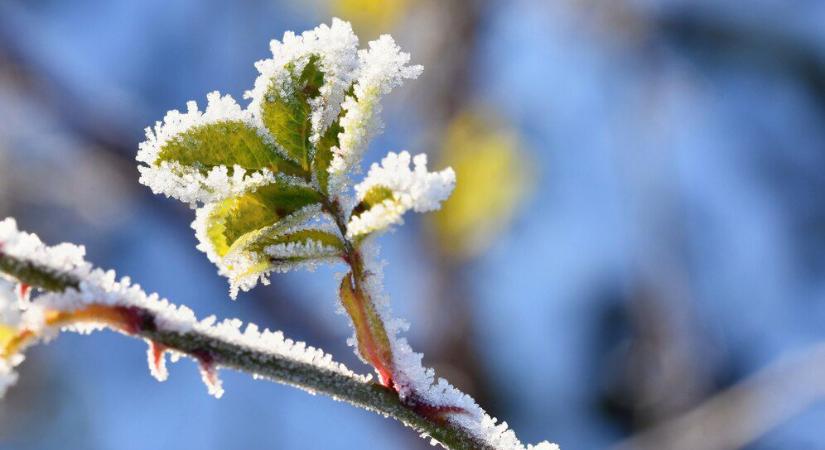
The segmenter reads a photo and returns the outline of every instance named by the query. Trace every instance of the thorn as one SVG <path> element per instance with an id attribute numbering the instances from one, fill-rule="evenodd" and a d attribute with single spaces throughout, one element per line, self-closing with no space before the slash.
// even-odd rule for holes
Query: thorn
<path id="1" fill-rule="evenodd" d="M 166 361 L 165 354 L 168 348 L 164 345 L 153 341 L 148 341 L 149 346 L 147 353 L 150 372 L 154 378 L 161 382 L 165 381 L 168 377 L 168 371 L 166 367 Z"/>
<path id="2" fill-rule="evenodd" d="M 202 380 L 207 387 L 208 393 L 216 398 L 220 398 L 224 393 L 221 380 L 218 376 L 217 369 L 210 354 L 206 352 L 200 352 L 194 355 L 198 362 L 199 368 L 201 374 Z"/>
<path id="3" fill-rule="evenodd" d="M 16 293 L 19 300 L 21 304 L 28 304 L 30 299 L 31 289 L 31 285 L 21 282 L 16 285 Z"/>

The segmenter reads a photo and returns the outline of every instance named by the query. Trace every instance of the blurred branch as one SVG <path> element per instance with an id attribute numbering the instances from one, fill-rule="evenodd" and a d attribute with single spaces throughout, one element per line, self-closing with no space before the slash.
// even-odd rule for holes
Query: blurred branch
<path id="1" fill-rule="evenodd" d="M 725 20 L 710 14 L 701 14 L 687 10 L 677 10 L 654 18 L 655 28 L 662 37 L 680 46 L 696 57 L 717 62 L 732 61 L 756 65 L 763 69 L 782 71 L 799 80 L 806 86 L 816 99 L 821 111 L 825 112 L 825 61 L 820 52 L 804 41 L 796 38 L 783 27 L 761 27 L 730 19 Z"/>
<path id="2" fill-rule="evenodd" d="M 688 412 L 618 444 L 614 450 L 656 450 L 664 448 L 672 450 L 731 450 L 744 447 L 768 431 L 800 412 L 813 403 L 825 397 L 825 378 L 821 377 L 825 369 L 825 344 L 820 344 L 793 358 L 785 359 L 760 371 L 756 374 L 707 400 Z"/>

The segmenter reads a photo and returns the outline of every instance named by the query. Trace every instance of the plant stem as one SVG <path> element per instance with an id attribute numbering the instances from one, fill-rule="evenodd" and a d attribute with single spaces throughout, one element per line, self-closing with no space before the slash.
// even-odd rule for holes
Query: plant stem
<path id="1" fill-rule="evenodd" d="M 309 391 L 325 394 L 335 399 L 393 418 L 422 434 L 436 439 L 449 449 L 458 450 L 495 450 L 478 441 L 465 430 L 453 424 L 423 416 L 402 402 L 396 392 L 381 385 L 283 356 L 253 350 L 238 344 L 196 332 L 182 333 L 144 326 L 123 334 L 144 338 L 196 359 L 207 353 L 215 365 L 262 377 Z M 4 254 L 0 250 L 0 272 L 17 281 L 45 291 L 60 292 L 77 288 L 81 281 L 68 274 L 59 273 L 31 262 Z M 143 310 L 140 314 L 151 315 L 151 311 Z"/>
<path id="2" fill-rule="evenodd" d="M 366 279 L 369 274 L 364 265 L 363 258 L 359 249 L 347 236 L 347 225 L 346 218 L 338 202 L 325 199 L 322 204 L 326 212 L 332 216 L 339 230 L 344 243 L 344 259 L 351 268 L 351 284 L 348 276 L 343 279 L 340 291 L 341 300 L 345 309 L 350 316 L 356 333 L 359 353 L 363 359 L 374 367 L 380 376 L 382 384 L 387 387 L 393 387 L 394 364 L 391 347 L 384 323 L 366 287 Z"/>

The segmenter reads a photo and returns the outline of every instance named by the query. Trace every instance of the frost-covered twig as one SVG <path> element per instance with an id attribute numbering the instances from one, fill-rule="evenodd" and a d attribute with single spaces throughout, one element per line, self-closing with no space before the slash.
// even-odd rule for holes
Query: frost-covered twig
<path id="1" fill-rule="evenodd" d="M 428 172 L 426 156 L 392 152 L 372 167 L 363 181 L 355 186 L 350 179 L 360 172 L 361 157 L 372 135 L 380 130 L 380 99 L 404 80 L 417 77 L 423 68 L 408 65 L 410 58 L 386 34 L 359 51 L 358 40 L 348 23 L 337 20 L 299 35 L 289 32 L 271 44 L 272 58 L 255 63 L 260 74 L 248 96 L 251 101 L 244 109 L 230 97 L 211 93 L 203 113 L 194 102 L 187 103 L 187 112 L 169 111 L 163 121 L 148 129 L 137 155 L 142 182 L 155 191 L 197 207 L 194 227 L 200 248 L 218 267 L 218 273 L 229 278 L 231 297 L 268 281 L 271 273 L 331 262 L 344 263 L 349 269 L 340 282 L 339 297 L 354 329 L 353 346 L 362 360 L 375 368 L 380 384 L 395 392 L 402 404 L 422 417 L 463 430 L 484 448 L 524 449 L 514 433 L 485 413 L 474 400 L 421 364 L 423 356 L 413 351 L 401 334 L 408 324 L 392 316 L 389 300 L 382 287 L 382 263 L 378 258 L 374 238 L 401 222 L 407 211 L 425 212 L 438 209 L 455 187 L 455 173 L 449 168 L 436 172 Z"/>
<path id="2" fill-rule="evenodd" d="M 332 397 L 395 419 L 451 449 L 493 449 L 462 428 L 430 417 L 402 402 L 394 391 L 353 373 L 319 350 L 285 339 L 280 332 L 260 331 L 252 324 L 243 331 L 239 320 L 227 320 L 216 325 L 214 316 L 198 322 L 189 308 L 175 306 L 153 295 L 147 295 L 127 280 L 115 281 L 113 273 L 94 269 L 82 259 L 83 249 L 69 244 L 52 247 L 45 246 L 33 235 L 17 231 L 13 220 L 0 221 L 0 273 L 20 284 L 25 295 L 15 299 L 5 286 L 0 286 L 0 317 L 3 327 L 16 329 L 16 334 L 4 342 L 0 340 L 3 356 L 0 363 L 0 392 L 17 379 L 11 368 L 21 362 L 23 348 L 39 339 L 51 339 L 59 328 L 83 332 L 104 328 L 109 328 L 129 336 L 145 339 L 149 344 L 149 363 L 152 374 L 162 381 L 166 376 L 164 352 L 190 357 L 198 363 L 211 392 L 219 396 L 222 391 L 216 373 L 217 368 L 227 368 Z M 29 301 L 27 291 L 33 287 L 44 293 Z"/>

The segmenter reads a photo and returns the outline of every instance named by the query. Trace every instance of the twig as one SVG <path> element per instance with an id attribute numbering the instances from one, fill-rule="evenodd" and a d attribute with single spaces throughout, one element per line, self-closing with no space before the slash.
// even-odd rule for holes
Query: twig
<path id="1" fill-rule="evenodd" d="M 231 342 L 196 332 L 181 333 L 161 330 L 154 327 L 139 327 L 126 335 L 145 338 L 175 351 L 199 360 L 205 354 L 210 356 L 212 364 L 261 377 L 309 391 L 325 394 L 331 397 L 394 419 L 425 436 L 433 438 L 449 449 L 460 450 L 491 449 L 459 427 L 445 421 L 439 421 L 422 416 L 400 401 L 397 393 L 376 383 L 363 381 L 355 376 L 349 376 L 294 359 L 253 350 Z M 56 272 L 28 261 L 5 254 L 0 251 L 0 271 L 19 282 L 50 292 L 62 292 L 80 287 L 80 280 L 70 275 Z M 149 315 L 150 311 L 137 311 L 137 315 Z"/>

